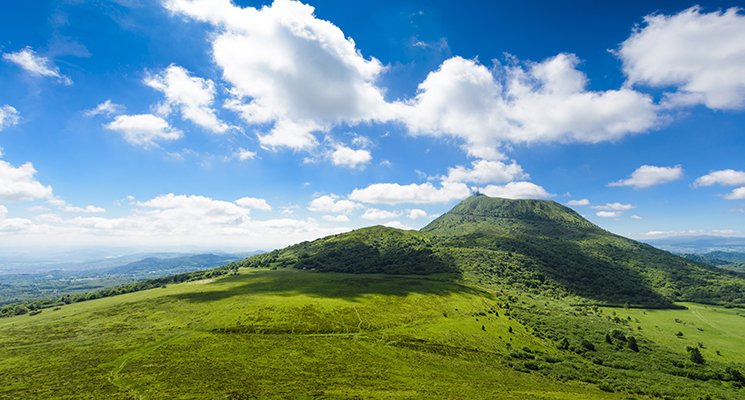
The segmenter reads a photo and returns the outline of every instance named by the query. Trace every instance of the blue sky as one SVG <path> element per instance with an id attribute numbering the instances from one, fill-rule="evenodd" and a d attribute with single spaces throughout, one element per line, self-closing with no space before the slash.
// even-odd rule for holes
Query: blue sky
<path id="1" fill-rule="evenodd" d="M 159 0 L 68 1 L 11 2 L 0 7 L 0 233 L 3 249 L 102 246 L 173 249 L 267 249 L 372 224 L 418 229 L 476 190 L 492 196 L 551 199 L 570 206 L 609 231 L 641 239 L 677 235 L 744 235 L 745 207 L 745 15 L 738 2 L 629 2 L 620 7 L 604 2 L 386 2 L 382 1 L 342 2 Z"/>

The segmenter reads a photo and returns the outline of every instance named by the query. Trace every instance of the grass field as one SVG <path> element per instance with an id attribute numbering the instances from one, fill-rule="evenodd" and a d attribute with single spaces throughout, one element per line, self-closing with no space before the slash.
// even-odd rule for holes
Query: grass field
<path id="1" fill-rule="evenodd" d="M 653 357 L 676 357 L 687 344 L 703 340 L 707 359 L 717 357 L 710 353 L 720 348 L 722 361 L 738 361 L 742 351 L 742 311 L 690 304 L 688 310 L 662 311 L 613 309 L 582 317 L 564 303 L 543 304 L 544 300 L 530 296 L 509 305 L 493 291 L 453 282 L 448 275 L 410 276 L 362 275 L 284 270 L 240 270 L 240 274 L 215 280 L 191 282 L 48 309 L 39 314 L 0 319 L 0 398 L 183 399 L 316 398 L 392 398 L 617 399 L 658 397 L 705 397 L 737 399 L 744 392 L 727 382 L 694 380 L 654 371 Z M 518 322 L 519 306 L 527 316 L 539 307 L 552 310 L 547 317 L 583 333 L 607 329 L 606 317 L 614 312 L 640 321 L 624 328 L 630 330 L 641 324 L 639 354 L 598 343 L 596 352 L 580 353 L 557 349 L 556 342 L 530 324 Z M 679 329 L 685 333 L 682 340 L 674 335 Z"/>
<path id="2" fill-rule="evenodd" d="M 651 310 L 633 309 L 615 310 L 623 318 L 630 316 L 641 326 L 645 336 L 674 351 L 684 353 L 687 346 L 699 347 L 699 343 L 704 345 L 699 349 L 706 359 L 735 362 L 745 362 L 745 310 L 736 308 L 730 309 L 714 306 L 691 303 L 680 303 L 688 309 L 682 310 Z M 683 336 L 677 336 L 678 331 Z"/>
<path id="3" fill-rule="evenodd" d="M 499 363 L 506 353 L 506 345 L 542 347 L 516 321 L 486 313 L 495 306 L 493 295 L 451 282 L 444 277 L 413 277 L 308 273 L 294 270 L 275 271 L 249 271 L 216 281 L 193 282 L 70 305 L 33 316 L 21 316 L 0 320 L 0 398 L 314 398 L 319 397 L 338 398 L 614 398 L 619 397 L 583 383 L 555 383 L 550 378 L 519 372 Z"/>

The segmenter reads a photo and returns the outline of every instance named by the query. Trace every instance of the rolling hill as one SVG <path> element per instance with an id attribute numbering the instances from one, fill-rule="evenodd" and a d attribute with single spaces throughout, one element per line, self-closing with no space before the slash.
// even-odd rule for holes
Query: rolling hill
<path id="1" fill-rule="evenodd" d="M 528 290 L 537 290 L 554 293 L 558 296 L 578 296 L 577 301 L 600 304 L 654 307 L 670 307 L 674 301 L 692 301 L 717 304 L 745 304 L 745 279 L 740 275 L 688 260 L 645 244 L 610 233 L 591 223 L 574 211 L 553 201 L 539 200 L 508 200 L 480 195 L 468 198 L 418 232 L 378 226 L 358 230 L 292 246 L 250 258 L 236 264 L 241 267 L 300 268 L 320 271 L 418 274 L 453 271 L 471 281 L 518 285 Z"/>
<path id="2" fill-rule="evenodd" d="M 745 313 L 740 307 L 744 281 L 740 274 L 723 272 L 602 230 L 568 208 L 551 201 L 508 200 L 476 196 L 466 200 L 418 232 L 376 226 L 306 242 L 225 265 L 217 269 L 145 282 L 127 294 L 92 296 L 90 301 L 53 304 L 23 315 L 0 319 L 0 398 L 138 398 L 309 399 L 392 398 L 587 399 L 706 398 L 739 399 L 745 395 Z"/>

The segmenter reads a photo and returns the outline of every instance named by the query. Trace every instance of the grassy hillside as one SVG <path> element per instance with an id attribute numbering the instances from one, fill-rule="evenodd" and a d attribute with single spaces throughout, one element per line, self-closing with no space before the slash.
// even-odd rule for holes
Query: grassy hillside
<path id="1" fill-rule="evenodd" d="M 446 255 L 436 252 L 427 236 L 415 231 L 407 231 L 381 226 L 374 226 L 331 236 L 311 242 L 305 242 L 282 249 L 252 257 L 236 265 L 250 267 L 259 267 L 282 268 L 288 267 L 330 272 L 409 274 L 424 274 L 444 272 L 457 272 Z"/>
<path id="2" fill-rule="evenodd" d="M 594 225 L 572 210 L 553 201 L 535 200 L 512 200 L 475 196 L 464 201 L 422 229 L 441 252 L 452 255 L 459 270 L 478 280 L 524 285 L 530 288 L 539 287 L 559 293 L 564 291 L 602 303 L 666 307 L 674 301 L 692 301 L 721 304 L 745 304 L 745 280 L 742 276 L 705 265 L 695 263 L 645 244 L 610 233 Z"/>
<path id="3" fill-rule="evenodd" d="M 745 273 L 745 253 L 739 252 L 711 251 L 707 253 L 683 254 L 682 256 L 690 260 L 701 263 L 715 266 L 723 269 L 741 273 Z"/>
<path id="4" fill-rule="evenodd" d="M 362 273 L 421 274 L 444 272 L 458 273 L 471 282 L 516 285 L 528 291 L 548 293 L 561 297 L 574 296 L 576 301 L 608 305 L 623 305 L 670 308 L 677 301 L 692 301 L 716 304 L 745 305 L 745 275 L 694 262 L 650 246 L 608 232 L 591 223 L 574 211 L 555 202 L 542 200 L 512 200 L 473 195 L 417 232 L 377 226 L 335 235 L 249 258 L 233 265 L 241 267 L 295 268 L 322 271 Z"/>
<path id="5" fill-rule="evenodd" d="M 696 331 L 685 331 L 686 342 L 677 346 L 655 341 L 656 335 L 675 337 L 675 332 L 662 323 L 674 315 L 647 316 L 639 323 L 624 316 L 635 311 L 580 308 L 549 298 L 453 282 L 453 275 L 388 275 L 321 273 L 307 271 L 253 269 L 213 280 L 190 282 L 71 305 L 32 316 L 26 315 L 0 319 L 0 398 L 50 398 L 163 399 L 188 398 L 386 398 L 614 399 L 656 397 L 737 399 L 744 394 L 733 371 L 741 371 L 745 365 L 731 362 L 745 344 L 742 334 L 717 343 L 710 337 L 698 338 Z M 705 351 L 706 364 L 690 363 L 684 345 L 699 340 L 723 353 L 721 360 Z M 736 325 L 742 316 L 714 307 L 698 310 L 704 318 L 715 318 Z M 637 352 L 627 345 L 633 335 L 638 343 Z M 661 332 L 646 332 L 656 324 Z M 612 344 L 603 338 L 612 332 Z"/>
<path id="6" fill-rule="evenodd" d="M 468 199 L 418 232 L 376 226 L 299 244 L 209 270 L 158 279 L 103 292 L 3 308 L 0 323 L 0 398 L 107 398 L 218 398 L 237 399 L 260 398 L 504 398 L 508 399 L 613 398 L 697 398 L 738 399 L 745 397 L 745 334 L 745 313 L 742 309 L 674 302 L 680 300 L 743 305 L 743 276 L 704 266 L 602 230 L 571 210 L 550 201 L 515 201 L 478 196 Z M 606 304 L 649 307 L 603 308 Z"/>

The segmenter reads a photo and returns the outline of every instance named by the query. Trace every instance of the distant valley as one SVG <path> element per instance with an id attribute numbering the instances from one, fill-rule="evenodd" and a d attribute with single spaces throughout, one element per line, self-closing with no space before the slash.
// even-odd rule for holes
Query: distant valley
<path id="1" fill-rule="evenodd" d="M 20 273 L 22 264 L 11 271 L 0 275 L 0 305 L 16 302 L 92 291 L 119 286 L 124 284 L 220 266 L 259 252 L 252 253 L 222 253 L 212 254 L 156 253 L 138 254 L 79 262 L 52 264 L 43 264 L 35 268 L 44 270 L 40 272 Z"/>

